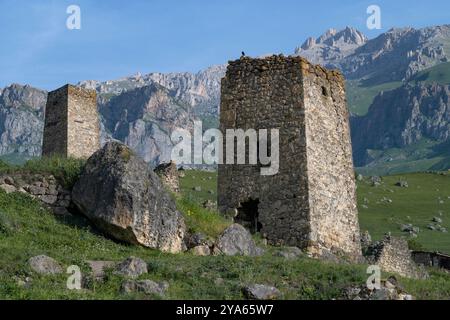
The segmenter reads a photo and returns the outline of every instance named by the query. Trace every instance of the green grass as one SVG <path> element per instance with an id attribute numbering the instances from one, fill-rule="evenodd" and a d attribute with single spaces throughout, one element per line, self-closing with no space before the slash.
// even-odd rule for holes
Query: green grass
<path id="1" fill-rule="evenodd" d="M 378 85 L 367 86 L 361 83 L 361 81 L 355 80 L 353 81 L 347 81 L 346 84 L 347 98 L 349 110 L 353 113 L 361 116 L 366 114 L 376 95 L 377 95 L 382 91 L 386 91 L 394 89 L 400 87 L 402 84 L 402 82 L 391 82 Z"/>
<path id="2" fill-rule="evenodd" d="M 38 276 L 32 273 L 26 263 L 29 258 L 36 255 L 45 254 L 55 258 L 65 266 L 78 265 L 82 267 L 83 272 L 87 272 L 86 260 L 114 260 L 119 261 L 129 256 L 137 256 L 149 262 L 150 273 L 140 279 L 164 280 L 169 282 L 170 286 L 166 299 L 242 299 L 241 286 L 248 283 L 263 283 L 275 285 L 281 290 L 287 299 L 329 299 L 339 297 L 342 288 L 349 285 L 363 283 L 366 276 L 364 266 L 337 265 L 311 260 L 306 258 L 295 261 L 286 261 L 281 258 L 273 257 L 270 251 L 264 257 L 198 257 L 187 254 L 171 255 L 137 246 L 133 246 L 117 243 L 97 234 L 80 217 L 63 220 L 58 219 L 41 207 L 39 203 L 21 194 L 7 195 L 0 190 L 0 250 L 2 257 L 0 261 L 0 298 L 5 299 L 118 299 L 145 298 L 141 296 L 131 296 L 118 294 L 122 279 L 110 272 L 105 283 L 91 282 L 86 291 L 74 292 L 66 289 L 67 275 L 49 276 Z M 23 278 L 30 275 L 33 279 L 31 288 L 20 288 L 13 276 Z M 215 284 L 217 278 L 223 279 L 223 283 Z"/>
<path id="3" fill-rule="evenodd" d="M 186 253 L 172 255 L 138 246 L 127 245 L 108 239 L 91 227 L 83 217 L 57 218 L 42 207 L 39 202 L 19 193 L 9 194 L 0 191 L 0 299 L 141 299 L 158 298 L 139 295 L 123 295 L 118 292 L 123 279 L 109 271 L 104 283 L 88 281 L 87 289 L 77 293 L 66 289 L 67 275 L 39 276 L 31 272 L 27 264 L 29 258 L 36 255 L 45 254 L 57 259 L 63 266 L 76 265 L 81 266 L 83 274 L 88 275 L 86 260 L 109 260 L 120 261 L 130 256 L 140 257 L 149 264 L 149 273 L 139 278 L 160 281 L 168 281 L 170 285 L 166 299 L 242 299 L 241 286 L 250 283 L 260 283 L 276 286 L 282 293 L 284 299 L 340 299 L 343 288 L 353 285 L 363 285 L 367 278 L 365 265 L 336 264 L 304 258 L 290 261 L 273 255 L 275 248 L 267 247 L 265 255 L 258 257 L 229 257 L 221 256 L 199 257 Z M 419 174 L 405 176 L 411 187 L 405 190 L 391 185 L 397 181 L 398 177 L 385 178 L 381 187 L 370 187 L 365 181 L 358 185 L 358 198 L 365 196 L 369 199 L 369 210 L 360 209 L 362 227 L 370 230 L 375 237 L 380 237 L 385 231 L 397 228 L 397 223 L 406 218 L 406 212 L 418 223 L 425 224 L 442 205 L 435 202 L 437 196 L 450 195 L 447 187 L 450 177 Z M 216 200 L 213 194 L 193 191 L 192 187 L 201 186 L 203 190 L 216 190 L 216 174 L 209 172 L 186 171 L 186 177 L 181 179 L 182 195 L 177 198 L 178 209 L 185 215 L 188 227 L 192 230 L 203 232 L 211 237 L 216 237 L 230 222 L 216 213 L 203 209 L 199 204 L 205 200 Z M 400 282 L 408 292 L 420 299 L 444 299 L 450 297 L 450 275 L 434 271 L 428 280 L 410 280 L 400 278 Z M 449 240 L 437 234 L 423 232 L 418 240 L 425 245 L 436 243 L 435 248 L 445 248 Z M 27 275 L 32 278 L 31 288 L 20 288 L 15 277 L 24 279 Z M 377 199 L 388 194 L 394 201 L 390 207 L 376 204 Z M 387 190 L 396 188 L 394 194 Z M 33 168 L 40 167 L 34 162 Z"/>
<path id="4" fill-rule="evenodd" d="M 424 83 L 426 84 L 437 83 L 445 85 L 450 85 L 450 62 L 445 62 L 447 63 L 442 63 L 430 68 L 420 72 L 413 77 L 410 81 L 416 83 Z"/>
<path id="5" fill-rule="evenodd" d="M 389 232 L 397 236 L 407 236 L 400 229 L 400 224 L 412 224 L 421 230 L 416 241 L 428 250 L 450 253 L 450 233 L 427 230 L 427 225 L 431 223 L 432 218 L 442 213 L 442 226 L 450 229 L 450 175 L 417 173 L 411 174 L 384 177 L 382 185 L 373 187 L 368 179 L 358 183 L 358 193 L 359 215 L 361 230 L 369 230 L 374 239 L 381 239 L 385 233 Z M 401 188 L 394 185 L 401 180 L 406 180 L 410 188 Z M 380 201 L 384 198 L 392 199 L 392 204 Z"/>
<path id="6" fill-rule="evenodd" d="M 217 171 L 211 171 L 185 170 L 185 177 L 180 179 L 180 187 L 183 194 L 190 200 L 194 202 L 201 203 L 207 200 L 217 201 Z M 195 191 L 194 188 L 201 186 L 201 191 Z"/>
<path id="7" fill-rule="evenodd" d="M 420 172 L 432 170 L 439 171 L 450 169 L 450 143 L 439 143 L 425 138 L 420 141 L 403 148 L 392 148 L 384 150 L 370 150 L 368 151 L 373 160 L 370 165 L 356 169 L 358 173 L 365 175 L 390 175 L 403 173 Z"/>

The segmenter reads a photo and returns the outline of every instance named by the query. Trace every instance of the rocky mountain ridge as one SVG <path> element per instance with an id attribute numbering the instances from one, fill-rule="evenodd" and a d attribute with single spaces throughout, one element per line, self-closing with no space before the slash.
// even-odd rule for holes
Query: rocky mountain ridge
<path id="1" fill-rule="evenodd" d="M 393 28 L 373 39 L 368 40 L 362 33 L 355 29 L 349 27 L 339 32 L 332 29 L 327 32 L 316 40 L 311 38 L 300 47 L 296 49 L 295 54 L 305 57 L 314 63 L 321 64 L 329 68 L 336 68 L 342 70 L 347 79 L 370 79 L 371 83 L 377 84 L 385 82 L 407 80 L 417 73 L 440 63 L 450 61 L 450 24 L 420 29 L 408 28 Z"/>
<path id="2" fill-rule="evenodd" d="M 78 85 L 85 88 L 94 89 L 98 92 L 98 105 L 101 117 L 102 141 L 116 139 L 124 142 L 136 150 L 147 161 L 155 165 L 169 159 L 171 146 L 170 133 L 176 126 L 189 128 L 195 119 L 202 119 L 205 126 L 217 126 L 220 100 L 220 82 L 226 70 L 226 65 L 217 65 L 196 73 L 157 73 L 141 74 L 110 81 L 82 81 Z M 392 29 L 373 39 L 368 39 L 362 32 L 350 27 L 337 31 L 332 29 L 317 38 L 310 38 L 295 50 L 295 54 L 303 56 L 315 63 L 342 70 L 346 78 L 368 87 L 393 81 L 402 81 L 406 83 L 422 70 L 449 61 L 450 45 L 450 24 L 420 29 L 406 28 Z M 424 136 L 444 141 L 448 134 L 447 117 L 423 115 L 419 110 L 430 108 L 429 101 L 446 105 L 441 94 L 446 91 L 437 87 L 428 92 L 436 97 L 422 97 L 423 88 L 419 87 L 415 89 L 410 86 L 400 90 L 411 106 L 406 105 L 387 91 L 375 100 L 367 117 L 352 119 L 353 145 L 355 152 L 355 164 L 366 165 L 370 159 L 366 156 L 368 148 L 386 148 L 393 146 L 401 148 Z M 12 85 L 0 90 L 0 155 L 38 156 L 40 152 L 46 92 L 29 86 Z M 399 108 L 407 114 L 392 114 Z M 420 113 L 420 118 L 413 118 Z M 380 128 L 387 129 L 383 133 Z"/>

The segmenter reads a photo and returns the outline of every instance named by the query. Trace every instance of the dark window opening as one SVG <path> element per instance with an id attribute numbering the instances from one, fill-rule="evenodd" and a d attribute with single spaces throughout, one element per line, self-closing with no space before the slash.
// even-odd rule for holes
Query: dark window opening
<path id="1" fill-rule="evenodd" d="M 258 221 L 259 215 L 258 209 L 259 203 L 259 199 L 254 200 L 250 198 L 248 201 L 241 203 L 241 207 L 238 208 L 238 213 L 234 220 L 235 222 L 240 224 L 250 231 L 252 233 L 260 232 L 262 228 L 262 224 Z"/>
<path id="2" fill-rule="evenodd" d="M 328 91 L 326 87 L 322 86 L 322 92 L 323 96 L 328 97 L 329 95 L 328 96 Z"/>

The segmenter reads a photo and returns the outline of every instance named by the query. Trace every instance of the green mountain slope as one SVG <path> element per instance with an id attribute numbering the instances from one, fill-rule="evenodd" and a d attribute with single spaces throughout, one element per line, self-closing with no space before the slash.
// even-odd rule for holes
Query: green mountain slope
<path id="1" fill-rule="evenodd" d="M 419 73 L 413 77 L 410 81 L 415 83 L 422 82 L 427 84 L 436 82 L 440 84 L 449 85 L 450 83 L 450 62 L 439 64 L 431 68 L 425 70 Z"/>

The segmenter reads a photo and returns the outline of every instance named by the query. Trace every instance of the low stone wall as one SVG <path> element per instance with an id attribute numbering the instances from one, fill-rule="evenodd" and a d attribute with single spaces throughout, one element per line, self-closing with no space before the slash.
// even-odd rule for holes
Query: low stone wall
<path id="1" fill-rule="evenodd" d="M 66 215 L 70 214 L 68 210 L 71 204 L 71 194 L 69 190 L 67 190 L 61 186 L 53 175 L 24 173 L 13 173 L 15 174 L 0 175 L 0 189 L 1 189 L 8 193 L 19 192 L 23 193 L 40 200 L 50 208 L 55 214 L 62 215 Z"/>
<path id="2" fill-rule="evenodd" d="M 389 272 L 396 273 L 404 277 L 413 278 L 424 278 L 428 277 L 426 271 L 416 265 L 412 259 L 411 252 L 405 239 L 386 236 L 384 240 L 376 243 L 369 247 L 367 259 L 369 263 L 377 265 L 385 272 Z"/>

